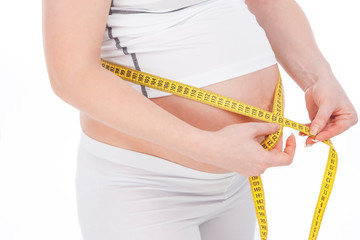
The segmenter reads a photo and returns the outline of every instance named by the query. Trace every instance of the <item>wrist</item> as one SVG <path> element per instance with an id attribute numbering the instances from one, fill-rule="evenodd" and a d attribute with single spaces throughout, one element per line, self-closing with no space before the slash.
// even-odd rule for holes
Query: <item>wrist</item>
<path id="1" fill-rule="evenodd" d="M 188 133 L 187 137 L 184 142 L 183 148 L 181 151 L 182 153 L 191 158 L 198 159 L 200 159 L 199 156 L 203 156 L 205 152 L 206 154 L 207 145 L 209 142 L 208 140 L 210 137 L 211 132 L 197 128 L 194 127 L 191 131 L 188 131 Z"/>
<path id="2" fill-rule="evenodd" d="M 326 80 L 327 81 L 331 81 L 331 79 L 335 79 L 335 77 L 328 62 L 324 60 L 321 64 L 313 65 L 313 67 L 312 68 L 299 70 L 295 75 L 294 73 L 294 80 L 300 87 L 305 92 L 315 84 L 320 81 Z"/>

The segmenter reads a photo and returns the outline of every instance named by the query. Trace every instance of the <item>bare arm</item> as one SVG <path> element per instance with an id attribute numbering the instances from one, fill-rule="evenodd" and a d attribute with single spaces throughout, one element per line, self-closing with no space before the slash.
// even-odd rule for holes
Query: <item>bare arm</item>
<path id="1" fill-rule="evenodd" d="M 309 23 L 304 13 L 294 0 L 246 0 L 249 10 L 255 15 L 258 22 L 265 31 L 277 58 L 278 62 L 282 65 L 287 72 L 298 84 L 304 91 L 311 86 L 314 81 L 322 74 L 331 71 L 328 63 L 321 53 L 317 46 Z"/>
<path id="2" fill-rule="evenodd" d="M 316 136 L 316 140 L 326 140 L 346 130 L 357 122 L 357 115 L 353 106 L 339 83 L 332 72 L 329 64 L 323 56 L 317 46 L 309 23 L 305 15 L 297 3 L 293 0 L 246 0 L 249 10 L 255 15 L 258 22 L 265 31 L 278 61 L 293 79 L 305 92 L 306 103 L 311 123 L 311 133 Z M 309 138 L 306 143 L 311 145 L 311 138 Z"/>
<path id="3" fill-rule="evenodd" d="M 198 138 L 201 131 L 172 115 L 145 97 L 118 77 L 101 67 L 100 60 L 100 48 L 111 0 L 79 0 L 75 1 L 69 0 L 56 1 L 50 0 L 43 0 L 43 33 L 46 61 L 52 88 L 56 95 L 69 104 L 99 121 L 115 129 L 180 152 L 186 154 L 197 145 Z"/>
<path id="4" fill-rule="evenodd" d="M 43 30 L 46 61 L 53 91 L 62 99 L 74 107 L 113 128 L 129 134 L 163 146 L 181 153 L 200 162 L 209 163 L 231 171 L 235 171 L 247 176 L 257 175 L 265 171 L 269 167 L 290 164 L 294 156 L 296 145 L 294 137 L 289 137 L 284 151 L 265 151 L 257 141 L 257 136 L 265 136 L 275 132 L 280 128 L 277 124 L 263 123 L 250 123 L 234 124 L 215 132 L 201 130 L 190 125 L 166 111 L 145 97 L 125 82 L 110 72 L 102 68 L 100 64 L 100 47 L 111 0 L 80 0 L 76 1 L 68 0 L 57 1 L 51 0 L 43 0 Z"/>

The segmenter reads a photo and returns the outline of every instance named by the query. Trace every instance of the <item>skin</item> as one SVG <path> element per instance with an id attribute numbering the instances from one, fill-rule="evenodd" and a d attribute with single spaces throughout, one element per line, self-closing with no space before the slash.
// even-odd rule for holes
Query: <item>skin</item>
<path id="1" fill-rule="evenodd" d="M 63 100 L 80 111 L 81 126 L 88 135 L 109 144 L 157 156 L 199 170 L 213 172 L 224 172 L 235 171 L 246 176 L 260 175 L 269 167 L 289 165 L 293 159 L 296 147 L 295 138 L 291 135 L 287 140 L 283 151 L 281 142 L 270 152 L 263 149 L 259 143 L 265 136 L 277 131 L 278 126 L 274 124 L 257 122 L 251 119 L 175 96 L 147 99 L 125 82 L 100 66 L 100 48 L 111 0 L 79 0 L 74 2 L 70 0 L 55 1 L 43 0 L 43 30 L 45 54 L 51 85 L 55 94 Z M 249 8 L 265 31 L 279 63 L 306 93 L 306 101 L 311 121 L 311 128 L 317 140 L 323 140 L 341 133 L 357 122 L 357 116 L 354 108 L 334 76 L 329 65 L 318 49 L 306 18 L 296 2 L 289 0 L 281 0 L 267 1 L 251 0 L 246 2 Z M 277 79 L 277 64 L 264 69 L 233 79 L 204 87 L 205 88 L 267 110 L 271 110 L 272 95 Z M 246 89 L 252 87 L 257 90 L 256 94 L 250 94 Z M 328 92 L 334 92 L 335 97 L 329 98 Z"/>
<path id="2" fill-rule="evenodd" d="M 309 24 L 304 13 L 296 2 L 291 0 L 279 0 L 275 1 L 259 0 L 248 0 L 246 2 L 250 10 L 256 16 L 259 23 L 264 29 L 275 53 L 278 61 L 298 85 L 304 90 L 306 103 L 311 123 L 309 123 L 311 133 L 315 138 L 308 137 L 305 144 L 310 145 L 315 143 L 311 140 L 321 141 L 329 139 L 345 131 L 358 122 L 357 114 L 354 107 L 336 78 L 333 73 L 329 64 L 323 56 L 317 46 Z"/>

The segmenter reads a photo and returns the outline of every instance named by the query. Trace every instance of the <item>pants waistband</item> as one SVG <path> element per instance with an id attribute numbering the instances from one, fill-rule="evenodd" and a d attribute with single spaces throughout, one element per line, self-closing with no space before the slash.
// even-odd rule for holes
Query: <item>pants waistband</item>
<path id="1" fill-rule="evenodd" d="M 96 140 L 86 135 L 81 128 L 80 136 L 80 140 L 79 147 L 83 148 L 87 151 L 97 156 L 107 160 L 115 163 L 145 170 L 158 173 L 174 175 L 182 177 L 198 178 L 207 179 L 217 179 L 228 178 L 232 177 L 237 174 L 236 172 L 224 173 L 213 173 L 205 172 L 190 168 L 167 160 L 159 157 L 143 153 L 121 148 L 104 143 Z"/>

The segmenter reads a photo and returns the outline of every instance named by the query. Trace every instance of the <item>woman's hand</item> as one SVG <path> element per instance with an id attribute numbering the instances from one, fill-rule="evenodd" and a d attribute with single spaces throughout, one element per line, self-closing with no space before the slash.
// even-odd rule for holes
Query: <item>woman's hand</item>
<path id="1" fill-rule="evenodd" d="M 354 108 L 338 82 L 332 73 L 330 66 L 322 54 L 315 41 L 315 37 L 308 21 L 304 13 L 297 2 L 293 0 L 277 0 L 275 5 L 273 1 L 263 1 L 247 0 L 246 2 L 249 9 L 256 17 L 259 24 L 264 30 L 278 61 L 290 76 L 306 93 L 306 102 L 311 122 L 311 127 L 312 135 L 316 136 L 315 140 L 322 141 L 328 139 L 343 132 L 357 122 L 357 116 Z M 312 138 L 308 138 L 306 142 L 307 146 L 313 144 Z"/>
<path id="2" fill-rule="evenodd" d="M 205 162 L 230 171 L 234 171 L 245 176 L 257 176 L 263 173 L 267 168 L 277 166 L 290 165 L 293 159 L 296 147 L 295 137 L 292 135 L 287 139 L 284 151 L 280 148 L 276 148 L 270 151 L 265 150 L 259 143 L 259 138 L 275 133 L 279 129 L 279 125 L 270 123 L 249 122 L 251 123 L 242 123 L 229 125 L 217 131 L 204 131 L 205 135 L 198 148 L 198 152 L 194 154 L 193 158 L 201 162 Z"/>
<path id="3" fill-rule="evenodd" d="M 316 136 L 315 139 L 309 136 L 306 141 L 306 145 L 311 145 L 318 141 L 323 141 L 335 136 L 343 132 L 352 126 L 356 124 L 358 120 L 356 111 L 341 86 L 333 75 L 331 73 L 330 76 L 326 76 L 320 78 L 306 90 L 305 94 L 306 104 L 311 122 L 310 127 L 310 131 L 312 135 Z"/>

